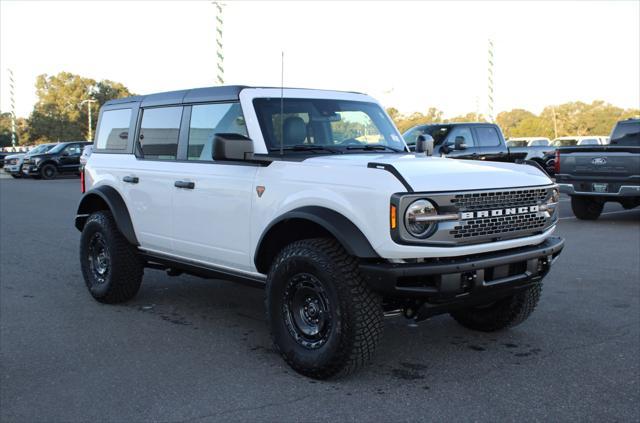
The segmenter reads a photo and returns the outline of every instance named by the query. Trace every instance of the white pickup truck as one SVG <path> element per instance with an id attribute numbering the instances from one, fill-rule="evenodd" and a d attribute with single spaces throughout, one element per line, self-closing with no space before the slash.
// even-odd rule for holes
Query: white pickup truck
<path id="1" fill-rule="evenodd" d="M 106 304 L 127 301 L 138 293 L 145 268 L 166 269 L 171 276 L 182 273 L 253 283 L 265 288 L 267 316 L 275 346 L 289 365 L 304 375 L 320 379 L 351 372 L 369 360 L 381 336 L 384 314 L 402 312 L 407 318 L 419 320 L 449 312 L 462 326 L 481 331 L 499 330 L 525 321 L 539 301 L 542 280 L 563 248 L 563 239 L 552 236 L 558 219 L 558 188 L 540 169 L 526 165 L 454 160 L 426 155 L 422 146 L 411 153 L 383 108 L 371 96 L 347 92 L 231 86 L 197 89 L 132 97 L 108 102 L 102 107 L 93 152 L 83 170 L 83 193 L 74 224 L 82 232 L 80 244 L 81 267 L 87 287 L 95 299 Z"/>

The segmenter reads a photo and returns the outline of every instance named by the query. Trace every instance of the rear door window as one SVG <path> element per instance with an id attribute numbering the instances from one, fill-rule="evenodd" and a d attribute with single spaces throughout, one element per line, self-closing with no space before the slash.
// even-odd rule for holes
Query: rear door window
<path id="1" fill-rule="evenodd" d="M 138 144 L 142 154 L 145 159 L 165 160 L 175 160 L 177 156 L 178 143 L 180 124 L 182 117 L 182 106 L 175 107 L 163 107 L 144 109 L 139 134 Z"/>
<path id="2" fill-rule="evenodd" d="M 115 150 L 124 150 L 128 147 L 129 131 L 129 127 L 131 119 L 131 109 L 120 109 L 104 111 L 101 117 L 100 128 L 99 126 L 96 142 L 96 149 Z"/>
<path id="3" fill-rule="evenodd" d="M 478 139 L 478 145 L 481 147 L 494 147 L 500 145 L 500 138 L 497 131 L 494 127 L 485 126 L 481 126 L 476 128 L 476 132 Z"/>

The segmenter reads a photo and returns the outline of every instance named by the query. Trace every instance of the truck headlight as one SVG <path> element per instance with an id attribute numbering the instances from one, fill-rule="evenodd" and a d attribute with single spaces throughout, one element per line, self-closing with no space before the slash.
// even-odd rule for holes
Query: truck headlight
<path id="1" fill-rule="evenodd" d="M 405 226 L 408 232 L 413 236 L 418 238 L 422 238 L 427 236 L 431 230 L 435 222 L 433 217 L 437 215 L 437 211 L 434 205 L 430 201 L 423 199 L 419 199 L 410 204 L 405 213 Z"/>
<path id="2" fill-rule="evenodd" d="M 554 188 L 544 204 L 540 206 L 540 210 L 545 212 L 549 218 L 554 212 L 559 203 L 560 199 L 560 191 L 556 188 Z"/>

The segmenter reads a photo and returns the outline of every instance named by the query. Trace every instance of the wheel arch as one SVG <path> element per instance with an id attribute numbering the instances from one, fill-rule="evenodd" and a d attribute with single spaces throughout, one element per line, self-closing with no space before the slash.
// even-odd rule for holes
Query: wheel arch
<path id="1" fill-rule="evenodd" d="M 254 257 L 254 263 L 258 272 L 266 274 L 272 261 L 282 248 L 292 242 L 303 239 L 329 236 L 335 238 L 350 255 L 361 258 L 380 258 L 366 237 L 358 227 L 345 216 L 333 210 L 324 207 L 314 206 L 307 206 L 292 210 L 280 216 L 272 221 L 263 232 L 256 246 Z"/>
<path id="2" fill-rule="evenodd" d="M 82 197 L 78 206 L 75 221 L 75 227 L 82 232 L 87 219 L 91 213 L 101 210 L 109 210 L 113 216 L 118 229 L 131 245 L 139 245 L 127 207 L 120 193 L 113 187 L 107 185 L 103 185 L 86 192 Z"/>

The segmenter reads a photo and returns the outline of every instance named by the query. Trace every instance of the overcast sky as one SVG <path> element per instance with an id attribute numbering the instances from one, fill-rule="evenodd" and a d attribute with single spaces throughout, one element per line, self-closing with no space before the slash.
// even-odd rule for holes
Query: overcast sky
<path id="1" fill-rule="evenodd" d="M 546 105 L 578 100 L 602 99 L 625 108 L 640 107 L 640 2 L 448 2 L 228 2 L 224 10 L 225 83 L 280 86 L 280 51 L 285 51 L 285 86 L 361 91 L 377 97 L 385 106 L 395 106 L 403 112 L 423 111 L 431 105 L 440 108 L 447 117 L 473 111 L 487 112 L 487 41 L 490 36 L 495 44 L 495 111 L 524 108 L 537 113 Z M 1 1 L 0 6 L 0 59 L 2 70 L 0 109 L 9 110 L 7 68 L 12 68 L 15 76 L 17 116 L 28 116 L 36 99 L 34 85 L 36 74 L 68 71 L 88 77 L 119 81 L 138 94 L 215 85 L 215 7 L 209 2 L 52 2 Z"/>

